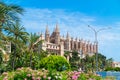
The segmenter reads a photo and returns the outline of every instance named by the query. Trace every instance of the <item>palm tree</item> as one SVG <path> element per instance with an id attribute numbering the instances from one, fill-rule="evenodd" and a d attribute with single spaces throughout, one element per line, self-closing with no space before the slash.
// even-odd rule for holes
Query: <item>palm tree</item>
<path id="1" fill-rule="evenodd" d="M 0 2 L 0 22 L 2 26 L 7 23 L 10 23 L 15 21 L 19 21 L 18 13 L 19 14 L 23 14 L 24 11 L 23 8 L 22 8 L 19 6 L 11 4 L 9 5 L 3 2 Z"/>
<path id="2" fill-rule="evenodd" d="M 112 59 L 114 58 L 110 58 L 106 60 L 107 67 L 112 67 L 112 64 L 114 60 Z"/>
<path id="3" fill-rule="evenodd" d="M 71 56 L 72 58 L 72 53 L 70 51 L 66 51 L 64 54 L 64 55 L 66 58 L 68 62 Z"/>
<path id="4" fill-rule="evenodd" d="M 39 36 L 34 33 L 35 34 L 31 33 L 29 37 L 29 51 L 33 49 L 35 45 L 35 44 L 39 38 Z"/>
<path id="5" fill-rule="evenodd" d="M 0 2 L 0 45 L 2 43 L 2 41 L 6 41 L 7 37 L 5 36 L 3 32 L 4 28 L 4 27 L 9 26 L 14 23 L 16 22 L 14 21 L 19 21 L 20 20 L 18 15 L 21 14 L 23 14 L 24 11 L 23 8 L 22 8 L 19 6 L 11 4 L 9 5 L 3 2 Z M 0 49 L 5 52 L 2 46 L 4 45 L 1 45 L 0 46 Z"/>
<path id="6" fill-rule="evenodd" d="M 3 60 L 3 56 L 2 58 L 3 54 L 1 52 L 0 50 L 0 66 Z"/>
<path id="7" fill-rule="evenodd" d="M 24 46 L 27 42 L 28 40 L 28 35 L 30 35 L 26 32 L 24 27 L 19 24 L 19 22 L 16 22 L 16 23 L 10 26 L 5 27 L 5 32 L 6 30 L 9 41 L 13 44 L 18 48 L 23 51 L 25 49 Z M 24 48 L 24 49 L 23 50 L 23 48 Z"/>
<path id="8" fill-rule="evenodd" d="M 14 69 L 14 65 L 16 57 L 17 55 L 18 57 L 19 58 L 21 54 L 24 49 L 23 48 L 25 47 L 23 47 L 26 43 L 28 39 L 27 35 L 28 37 L 28 33 L 26 32 L 24 27 L 22 26 L 17 22 L 16 23 L 10 26 L 5 27 L 5 31 L 6 31 L 9 39 L 12 44 L 12 51 L 13 55 L 12 53 L 13 61 L 12 59 L 13 63 L 12 67 L 13 65 L 13 71 Z M 18 52 L 19 51 L 21 52 Z M 16 53 L 17 53 L 17 54 L 16 55 Z"/>
<path id="9" fill-rule="evenodd" d="M 39 36 L 34 33 L 34 34 L 31 33 L 29 37 L 29 40 L 28 47 L 29 45 L 28 52 L 30 52 L 30 68 L 32 65 L 32 59 L 33 51 L 35 46 L 39 41 Z"/>

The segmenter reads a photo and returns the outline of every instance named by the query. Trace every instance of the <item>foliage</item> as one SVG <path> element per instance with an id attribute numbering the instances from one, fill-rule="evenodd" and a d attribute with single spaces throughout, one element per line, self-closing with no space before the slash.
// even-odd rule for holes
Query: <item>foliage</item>
<path id="1" fill-rule="evenodd" d="M 38 52 L 40 55 L 40 49 L 39 45 L 40 45 L 38 41 L 39 37 L 39 36 L 34 33 L 34 34 L 31 33 L 28 37 L 29 41 L 28 39 L 28 51 L 30 54 L 30 67 L 32 67 L 32 57 L 34 53 L 34 52 L 38 51 Z M 39 49 L 37 50 L 36 51 L 36 47 L 39 47 Z M 36 46 L 34 45 L 37 44 Z M 41 42 L 41 41 L 40 40 L 40 42 Z"/>
<path id="2" fill-rule="evenodd" d="M 120 67 L 116 67 L 115 69 L 114 67 L 114 71 L 120 71 Z"/>
<path id="3" fill-rule="evenodd" d="M 84 59 L 83 57 L 81 60 L 81 65 L 82 69 L 86 71 L 87 72 L 92 72 L 90 71 L 94 72 L 96 69 L 96 54 L 92 56 L 86 55 Z M 98 59 L 98 70 L 104 70 L 106 66 L 106 57 L 103 55 L 99 53 L 98 55 L 97 53 Z"/>
<path id="4" fill-rule="evenodd" d="M 113 60 L 114 59 L 110 58 L 106 60 L 106 69 L 108 67 L 112 67 Z"/>
<path id="5" fill-rule="evenodd" d="M 0 52 L 0 66 L 2 64 L 3 60 L 3 55 L 1 51 Z"/>
<path id="6" fill-rule="evenodd" d="M 120 71 L 120 68 L 118 67 L 112 68 L 114 67 L 108 67 L 104 70 L 107 71 Z"/>
<path id="7" fill-rule="evenodd" d="M 75 51 L 73 53 L 72 51 L 72 56 L 70 59 L 70 65 L 66 60 L 66 59 L 60 56 L 52 56 L 46 57 L 48 54 L 48 52 L 41 50 L 36 50 L 36 47 L 40 47 L 39 46 L 42 42 L 43 41 L 39 41 L 39 36 L 31 33 L 29 36 L 24 27 L 19 23 L 19 14 L 23 14 L 24 10 L 24 9 L 19 6 L 15 5 L 9 5 L 3 2 L 0 2 L 0 49 L 3 46 L 1 42 L 4 41 L 12 42 L 11 43 L 11 49 L 12 53 L 10 54 L 10 58 L 8 62 L 4 62 L 3 64 L 3 58 L 1 52 L 0 55 L 0 68 L 2 72 L 6 71 L 10 71 L 16 69 L 20 67 L 32 67 L 30 68 L 35 69 L 44 68 L 50 70 L 47 74 L 47 71 L 46 73 L 48 77 L 51 76 L 51 78 L 55 78 L 56 75 L 56 72 L 54 72 L 55 74 L 51 74 L 53 73 L 52 71 L 50 71 L 54 69 L 58 71 L 69 70 L 71 65 L 72 70 L 78 70 L 79 66 L 80 67 L 87 72 L 92 70 L 92 72 L 95 71 L 96 67 L 96 54 L 91 57 L 87 55 L 85 58 L 81 59 L 80 58 L 78 55 L 79 53 Z M 112 66 L 113 59 L 111 58 L 107 60 L 105 56 L 101 54 L 98 54 L 98 64 L 99 70 L 104 70 L 106 67 L 106 70 L 109 70 L 109 68 L 107 69 L 108 66 Z M 22 74 L 17 74 L 17 72 L 11 72 L 11 74 L 15 74 L 14 78 L 18 79 L 20 77 L 21 77 L 20 79 L 24 79 L 28 73 L 23 71 L 24 72 L 19 72 Z M 87 75 L 85 74 L 81 74 L 81 79 L 87 79 Z M 70 78 L 71 80 L 72 76 L 67 75 L 63 75 L 64 77 L 64 79 Z M 70 52 L 66 52 L 65 57 L 70 56 Z M 112 70 L 119 71 L 120 71 L 119 67 Z M 68 73 L 74 76 L 74 78 L 78 76 L 77 74 L 77 76 L 71 73 Z M 63 72 L 63 74 L 64 74 L 68 72 Z M 44 79 L 44 77 L 41 77 L 41 79 Z M 30 75 L 32 75 L 31 72 Z M 31 78 L 33 77 L 28 77 Z M 97 80 L 97 78 L 95 79 Z M 1 78 L 0 80 L 2 80 Z"/>
<path id="8" fill-rule="evenodd" d="M 114 68 L 110 67 L 108 67 L 104 70 L 107 71 L 114 71 Z"/>
<path id="9" fill-rule="evenodd" d="M 93 73 L 89 74 L 86 74 L 82 72 L 72 71 L 64 71 L 60 72 L 56 71 L 51 71 L 43 69 L 41 70 L 33 70 L 30 68 L 25 68 L 21 67 L 23 68 L 19 68 L 15 71 L 9 72 L 5 72 L 0 76 L 0 80 L 92 80 L 90 79 L 97 80 L 102 80 L 102 79 L 99 75 L 91 74 Z"/>
<path id="10" fill-rule="evenodd" d="M 26 33 L 27 33 L 24 28 L 25 27 L 22 27 L 19 23 L 20 19 L 19 18 L 19 14 L 23 14 L 24 10 L 24 9 L 19 6 L 12 4 L 7 4 L 2 1 L 0 3 L 0 42 L 4 41 L 9 42 L 10 42 L 15 45 L 15 47 L 10 55 L 10 59 L 8 63 L 8 66 L 13 66 L 12 67 L 13 69 L 15 68 L 15 64 L 17 60 L 17 58 L 18 60 L 20 56 L 24 47 L 22 46 L 26 45 L 22 43 L 25 41 L 27 41 L 26 38 L 27 37 Z M 5 63 L 5 66 L 7 62 L 6 62 L 1 65 L 4 65 Z M 0 49 L 2 46 L 3 45 L 0 45 Z M 19 55 L 18 53 L 19 50 Z M 11 67 L 9 67 L 7 67 L 9 68 Z"/>
<path id="11" fill-rule="evenodd" d="M 113 76 L 107 76 L 103 79 L 106 80 L 115 80 L 117 79 Z"/>
<path id="12" fill-rule="evenodd" d="M 78 57 L 79 53 L 75 51 L 73 52 L 72 53 L 72 57 L 70 59 L 71 69 L 74 70 L 78 70 L 78 68 L 80 68 L 86 72 L 90 72 L 88 71 L 92 72 L 90 71 L 94 72 L 96 69 L 96 55 L 98 56 L 98 70 L 104 70 L 107 65 L 107 61 L 105 56 L 99 53 L 98 53 L 94 55 L 92 56 L 86 55 L 85 58 L 80 59 L 79 55 Z"/>
<path id="13" fill-rule="evenodd" d="M 7 40 L 8 42 L 7 36 L 6 38 L 6 33 L 3 33 L 6 31 L 3 31 L 7 28 L 6 27 L 13 25 L 16 21 L 20 21 L 19 16 L 19 14 L 23 14 L 24 10 L 24 9 L 19 6 L 13 4 L 11 5 L 12 4 L 7 4 L 2 1 L 0 1 L 0 40 Z"/>
<path id="14" fill-rule="evenodd" d="M 18 14 L 23 14 L 24 11 L 23 8 L 22 8 L 19 6 L 11 4 L 13 5 L 10 4 L 7 4 L 3 2 L 0 2 L 0 23 L 2 23 L 2 25 L 7 24 L 5 23 L 9 24 L 15 21 L 19 21 L 20 20 L 18 16 Z"/>
<path id="15" fill-rule="evenodd" d="M 47 57 L 42 59 L 39 63 L 37 67 L 40 68 L 44 68 L 50 70 L 55 70 L 59 71 L 68 70 L 70 69 L 70 65 L 65 58 L 60 56 L 55 55 L 51 55 Z"/>
<path id="16" fill-rule="evenodd" d="M 52 79 L 57 80 L 62 80 L 61 77 L 62 79 L 62 75 L 58 72 L 55 71 L 54 74 L 52 70 L 52 72 L 44 69 L 40 70 L 33 70 L 29 68 L 19 68 L 14 72 L 5 72 L 0 76 L 0 80 L 5 80 L 3 79 L 12 80 L 26 80 L 24 79 L 31 80 L 48 80 Z"/>
<path id="17" fill-rule="evenodd" d="M 13 42 L 19 44 L 17 42 L 18 40 L 22 42 L 22 43 L 26 43 L 26 42 L 28 39 L 27 35 L 28 37 L 28 33 L 26 32 L 24 27 L 19 24 L 21 23 L 17 22 L 13 24 L 13 25 L 5 27 L 5 31 L 6 31 L 8 36 L 12 38 L 13 38 L 11 42 L 15 41 Z"/>
<path id="18" fill-rule="evenodd" d="M 70 61 L 71 69 L 74 70 L 78 70 L 79 60 L 80 62 L 80 57 L 77 55 L 80 54 L 76 51 L 73 51 L 72 54 L 72 58 L 71 56 Z"/>

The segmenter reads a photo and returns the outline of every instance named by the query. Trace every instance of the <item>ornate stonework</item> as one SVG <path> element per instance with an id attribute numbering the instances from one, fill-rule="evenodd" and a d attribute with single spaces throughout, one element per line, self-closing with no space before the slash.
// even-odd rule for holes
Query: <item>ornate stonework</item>
<path id="1" fill-rule="evenodd" d="M 47 51 L 50 52 L 58 54 L 62 56 L 63 56 L 65 51 L 71 51 L 69 52 L 75 51 L 79 51 L 77 52 L 82 51 L 82 54 L 86 55 L 86 54 L 90 55 L 94 55 L 92 54 L 97 52 L 97 45 L 95 43 L 91 43 L 88 41 L 84 41 L 86 40 L 76 38 L 76 39 L 71 38 L 68 32 L 67 33 L 66 38 L 60 36 L 60 31 L 58 26 L 57 24 L 52 34 L 50 35 L 49 31 L 48 26 L 46 27 L 45 36 L 42 34 L 40 36 L 39 40 L 43 40 L 42 46 L 41 47 L 42 49 Z"/>

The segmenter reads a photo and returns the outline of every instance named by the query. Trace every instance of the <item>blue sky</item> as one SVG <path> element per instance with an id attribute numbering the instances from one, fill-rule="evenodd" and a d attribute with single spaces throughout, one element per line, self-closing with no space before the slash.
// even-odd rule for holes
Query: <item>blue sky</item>
<path id="1" fill-rule="evenodd" d="M 92 43 L 94 40 L 94 34 L 92 30 L 87 27 L 87 25 L 89 25 L 93 27 L 97 30 L 102 28 L 111 27 L 111 29 L 102 31 L 98 33 L 99 48 L 99 52 L 106 56 L 108 57 L 106 58 L 111 58 L 111 57 L 116 61 L 120 61 L 120 0 L 2 0 L 8 3 L 13 3 L 22 6 L 25 10 L 26 11 L 22 17 L 21 15 L 22 23 L 26 28 L 28 32 L 34 32 L 38 33 L 39 32 L 44 32 L 45 29 L 47 24 L 48 24 L 50 31 L 51 32 L 52 32 L 57 22 L 59 24 L 61 35 L 66 35 L 67 31 L 69 32 L 71 36 L 75 38 L 77 37 L 81 39 L 82 38 L 85 40 L 90 40 Z"/>

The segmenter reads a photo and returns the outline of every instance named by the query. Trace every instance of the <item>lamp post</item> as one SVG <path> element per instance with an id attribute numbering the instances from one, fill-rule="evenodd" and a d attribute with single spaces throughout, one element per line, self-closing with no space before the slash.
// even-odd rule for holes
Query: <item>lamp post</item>
<path id="1" fill-rule="evenodd" d="M 98 42 L 97 37 L 98 39 L 98 34 L 100 31 L 110 29 L 110 27 L 104 28 L 102 28 L 97 30 L 89 25 L 87 26 L 90 28 L 92 28 L 90 29 L 94 31 L 95 42 L 96 46 L 96 73 L 98 70 Z"/>
<path id="2" fill-rule="evenodd" d="M 81 68 L 79 67 L 79 72 L 80 71 L 82 70 L 82 60 L 81 62 L 82 56 L 82 50 L 80 48 L 79 55 L 79 65 L 80 66 L 81 63 Z"/>

